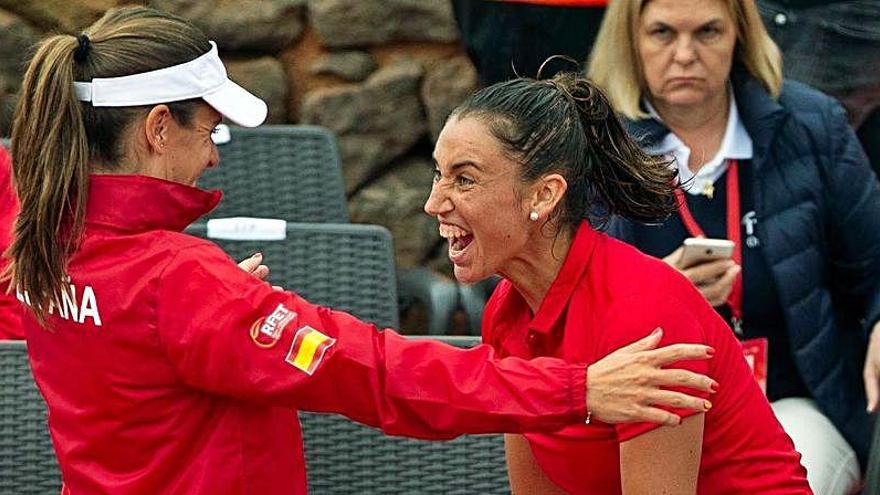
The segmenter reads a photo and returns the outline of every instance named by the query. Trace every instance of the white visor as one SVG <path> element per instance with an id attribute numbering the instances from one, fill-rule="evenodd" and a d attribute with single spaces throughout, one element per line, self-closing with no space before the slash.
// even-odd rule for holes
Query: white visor
<path id="1" fill-rule="evenodd" d="M 255 127 L 263 123 L 267 115 L 266 103 L 229 79 L 215 44 L 212 40 L 210 51 L 189 62 L 148 72 L 113 78 L 95 78 L 90 82 L 74 82 L 75 90 L 79 100 L 89 102 L 95 107 L 123 107 L 151 105 L 200 98 L 224 116 L 240 126 Z"/>

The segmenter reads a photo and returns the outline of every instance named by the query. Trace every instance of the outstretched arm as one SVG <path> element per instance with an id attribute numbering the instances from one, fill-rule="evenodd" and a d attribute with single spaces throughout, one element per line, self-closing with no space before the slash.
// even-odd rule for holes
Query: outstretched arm
<path id="1" fill-rule="evenodd" d="M 181 380 L 191 387 L 243 400 L 289 406 L 305 410 L 340 413 L 393 434 L 438 439 L 469 433 L 553 430 L 587 418 L 587 379 L 586 366 L 543 357 L 530 361 L 514 358 L 497 359 L 489 345 L 465 350 L 435 342 L 409 340 L 391 331 L 382 331 L 349 315 L 313 305 L 294 294 L 275 291 L 235 265 L 218 248 L 199 245 L 179 252 L 158 284 L 159 309 L 157 323 L 159 341 Z M 664 351 L 646 351 L 650 356 L 617 355 L 609 368 L 594 367 L 591 381 L 596 393 L 597 417 L 638 418 L 648 408 L 619 404 L 603 409 L 605 399 L 626 386 L 631 397 L 657 385 L 655 380 L 678 379 L 658 373 Z M 639 372 L 615 374 L 630 368 L 650 369 L 655 381 L 632 380 Z M 210 299 L 211 304 L 179 305 L 194 293 Z M 681 350 L 700 358 L 708 355 L 704 345 Z"/>

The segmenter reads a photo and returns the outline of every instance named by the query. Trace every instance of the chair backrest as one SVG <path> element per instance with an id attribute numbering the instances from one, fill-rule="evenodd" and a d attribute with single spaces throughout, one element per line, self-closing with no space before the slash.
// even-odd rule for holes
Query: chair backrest
<path id="1" fill-rule="evenodd" d="M 237 216 L 269 217 L 298 222 L 325 222 L 347 223 L 349 219 L 340 159 L 334 135 L 327 129 L 315 126 L 264 126 L 252 129 L 235 127 L 230 128 L 231 141 L 218 146 L 221 159 L 220 166 L 205 171 L 199 182 L 200 187 L 207 189 L 221 189 L 225 194 L 219 206 L 207 216 L 213 218 Z M 0 138 L 0 144 L 10 150 L 11 138 Z"/>
<path id="2" fill-rule="evenodd" d="M 350 224 L 286 223 L 286 239 L 276 241 L 211 239 L 238 262 L 257 251 L 263 252 L 264 260 L 270 269 L 270 281 L 302 296 L 311 302 L 347 312 L 381 327 L 399 328 L 399 323 L 396 278 L 391 235 L 383 226 Z M 193 235 L 209 238 L 205 223 L 191 225 L 186 231 Z"/>
<path id="3" fill-rule="evenodd" d="M 41 495 L 61 492 L 61 477 L 47 427 L 46 406 L 34 383 L 28 360 L 26 345 L 23 341 L 0 341 L 0 493 L 22 495 Z"/>
<path id="4" fill-rule="evenodd" d="M 450 441 L 436 442 L 385 436 L 379 431 L 359 424 L 337 415 L 300 412 L 310 495 L 363 493 L 368 494 L 510 494 L 502 435 L 466 435 Z M 468 347 L 480 341 L 475 337 L 439 337 L 432 337 L 459 346 Z"/>
<path id="5" fill-rule="evenodd" d="M 221 159 L 220 165 L 205 172 L 199 182 L 200 187 L 207 189 L 222 189 L 225 197 L 218 208 L 208 215 L 209 218 L 239 216 L 282 218 L 289 221 L 304 222 L 333 222 L 344 223 L 349 221 L 340 160 L 334 136 L 328 129 L 312 126 L 265 126 L 253 129 L 230 127 L 231 141 L 218 146 Z"/>

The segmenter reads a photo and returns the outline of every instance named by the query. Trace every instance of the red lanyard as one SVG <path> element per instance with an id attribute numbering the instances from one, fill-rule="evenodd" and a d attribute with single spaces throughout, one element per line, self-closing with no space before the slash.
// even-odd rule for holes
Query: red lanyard
<path id="1" fill-rule="evenodd" d="M 727 238 L 734 242 L 733 261 L 741 266 L 742 262 L 740 219 L 740 196 L 738 174 L 738 160 L 730 160 L 728 165 L 726 185 L 727 225 Z M 742 334 L 742 270 L 735 279 L 730 295 L 726 299 L 731 311 L 734 330 L 737 334 Z M 683 191 L 679 188 L 675 188 L 679 208 L 679 212 L 685 226 L 690 235 L 696 237 L 707 237 L 703 231 L 697 223 L 689 209 Z"/>

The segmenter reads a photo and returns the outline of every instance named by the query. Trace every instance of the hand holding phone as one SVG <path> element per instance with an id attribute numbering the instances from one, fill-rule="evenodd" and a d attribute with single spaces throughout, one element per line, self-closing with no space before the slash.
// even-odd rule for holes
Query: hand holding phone
<path id="1" fill-rule="evenodd" d="M 724 304 L 731 291 L 735 280 L 740 271 L 740 267 L 731 261 L 734 245 L 732 241 L 720 239 L 690 238 L 685 240 L 682 246 L 663 260 L 678 270 L 694 284 L 712 306 L 718 306 Z"/>
<path id="2" fill-rule="evenodd" d="M 719 260 L 729 259 L 733 256 L 734 244 L 731 240 L 723 239 L 700 238 L 689 238 L 684 241 L 682 247 L 681 256 L 677 263 L 679 268 L 684 269 L 708 262 Z"/>

